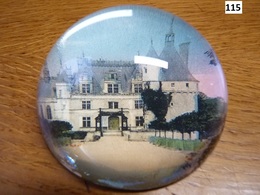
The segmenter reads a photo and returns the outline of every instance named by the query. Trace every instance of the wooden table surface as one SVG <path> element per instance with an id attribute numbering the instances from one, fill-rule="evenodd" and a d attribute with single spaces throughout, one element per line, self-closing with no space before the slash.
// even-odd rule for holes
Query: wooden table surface
<path id="1" fill-rule="evenodd" d="M 260 194 L 260 73 L 260 0 L 243 0 L 243 15 L 224 15 L 224 0 L 205 0 L 201 1 L 187 0 L 180 1 L 176 0 L 137 0 L 121 1 L 117 0 L 105 1 L 95 0 L 91 1 L 71 0 L 58 1 L 54 0 L 1 0 L 0 5 L 0 129 L 0 194 L 151 194 Z M 37 117 L 36 106 L 37 84 L 40 71 L 48 52 L 59 37 L 64 31 L 79 19 L 93 12 L 111 6 L 120 4 L 140 4 L 154 6 L 176 14 L 195 27 L 211 44 L 221 61 L 227 79 L 229 94 L 229 103 L 228 114 L 225 128 L 218 145 L 202 166 L 189 176 L 179 182 L 163 188 L 144 192 L 124 192 L 103 188 L 90 184 L 88 189 L 83 181 L 66 170 L 52 155 L 48 149 L 42 136 Z"/>

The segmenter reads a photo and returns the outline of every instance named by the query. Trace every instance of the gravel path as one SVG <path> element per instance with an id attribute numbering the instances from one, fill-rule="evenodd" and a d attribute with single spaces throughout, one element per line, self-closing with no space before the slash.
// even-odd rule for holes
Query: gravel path
<path id="1" fill-rule="evenodd" d="M 72 146 L 63 148 L 73 161 L 73 165 L 77 168 L 74 173 L 81 176 L 94 183 L 107 186 L 125 189 L 131 189 L 135 190 L 142 189 L 146 189 L 158 187 L 165 185 L 179 178 L 187 171 L 179 167 L 185 164 L 187 153 L 168 149 L 156 146 L 148 142 L 134 141 L 126 141 L 122 136 L 105 136 L 95 142 L 87 142 L 79 146 L 72 147 Z"/>
<path id="2" fill-rule="evenodd" d="M 181 152 L 168 149 L 152 145 L 151 143 L 146 142 L 142 142 L 126 141 L 123 137 L 115 136 L 106 136 L 95 142 L 88 142 L 78 147 L 72 148 L 78 157 L 110 168 L 115 168 L 119 171 L 152 171 L 156 170 L 160 168 L 172 168 L 177 167 L 181 165 L 185 162 L 185 154 Z"/>

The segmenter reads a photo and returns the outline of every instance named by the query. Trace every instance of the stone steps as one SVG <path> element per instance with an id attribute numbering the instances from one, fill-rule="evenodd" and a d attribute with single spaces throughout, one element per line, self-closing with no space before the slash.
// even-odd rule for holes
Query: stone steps
<path id="1" fill-rule="evenodd" d="M 122 136 L 122 132 L 121 131 L 113 130 L 108 130 L 104 132 L 103 131 L 103 136 Z"/>

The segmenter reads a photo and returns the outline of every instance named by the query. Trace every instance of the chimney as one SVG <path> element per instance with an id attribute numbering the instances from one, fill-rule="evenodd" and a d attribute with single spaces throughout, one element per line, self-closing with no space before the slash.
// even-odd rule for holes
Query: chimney
<path id="1" fill-rule="evenodd" d="M 189 46 L 190 42 L 185 42 L 187 43 L 183 43 L 179 45 L 179 53 L 186 67 L 187 69 L 188 67 L 188 62 L 189 50 Z"/>

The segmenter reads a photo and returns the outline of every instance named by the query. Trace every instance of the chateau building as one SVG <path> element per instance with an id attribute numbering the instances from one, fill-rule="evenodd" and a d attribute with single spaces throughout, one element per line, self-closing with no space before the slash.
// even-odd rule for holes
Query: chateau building
<path id="1" fill-rule="evenodd" d="M 158 90 L 160 85 L 162 90 L 165 94 L 170 94 L 171 98 L 165 120 L 169 121 L 182 114 L 188 112 L 197 111 L 198 82 L 189 71 L 188 66 L 189 43 L 184 43 L 179 46 L 179 52 L 175 49 L 174 42 L 175 35 L 171 28 L 170 32 L 165 37 L 165 45 L 160 55 L 155 52 L 152 41 L 146 57 L 156 58 L 168 62 L 168 69 L 163 68 L 146 64 L 139 64 L 129 61 L 115 61 L 93 60 L 83 56 L 79 58 L 77 63 L 78 69 L 77 73 L 72 73 L 67 70 L 62 68 L 56 77 L 50 77 L 47 63 L 44 68 L 40 83 L 39 98 L 38 104 L 40 116 L 48 120 L 59 120 L 71 122 L 73 130 L 94 131 L 119 130 L 147 130 L 150 122 L 156 119 L 151 111 L 146 110 L 140 93 L 147 88 Z"/>

